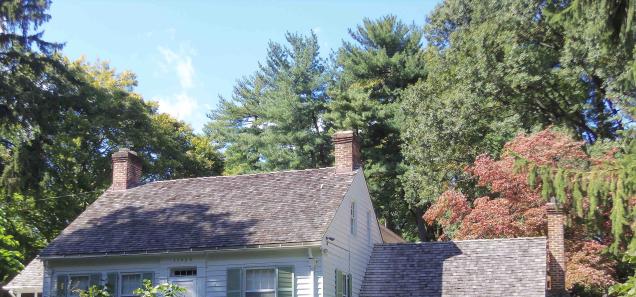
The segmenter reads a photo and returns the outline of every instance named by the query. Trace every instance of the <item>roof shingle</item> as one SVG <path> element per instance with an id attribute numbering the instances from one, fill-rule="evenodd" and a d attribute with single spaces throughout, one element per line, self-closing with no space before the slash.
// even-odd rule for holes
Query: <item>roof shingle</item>
<path id="1" fill-rule="evenodd" d="M 107 191 L 89 207 L 73 222 L 39 255 L 44 258 L 58 256 L 133 253 L 198 250 L 320 241 L 349 187 L 355 174 L 336 174 L 333 168 L 316 169 L 245 175 L 184 179 L 154 182 L 123 191 Z"/>
<path id="2" fill-rule="evenodd" d="M 375 246 L 364 279 L 360 295 L 362 297 L 399 296 L 522 296 L 526 297 L 545 296 L 546 276 L 546 238 L 529 238 L 435 242 L 412 244 L 384 244 Z"/>
<path id="3" fill-rule="evenodd" d="M 8 283 L 4 287 L 4 289 L 12 290 L 14 289 L 33 288 L 40 293 L 42 291 L 43 267 L 43 263 L 39 258 L 35 258 L 15 277 Z"/>

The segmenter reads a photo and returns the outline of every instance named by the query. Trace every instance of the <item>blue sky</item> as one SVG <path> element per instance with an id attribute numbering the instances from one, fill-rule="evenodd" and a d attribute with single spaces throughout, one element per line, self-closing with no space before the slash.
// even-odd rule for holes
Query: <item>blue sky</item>
<path id="1" fill-rule="evenodd" d="M 60 0 L 53 1 L 50 13 L 53 19 L 44 26 L 46 40 L 66 43 L 63 53 L 74 59 L 84 56 L 88 61 L 105 60 L 119 71 L 129 70 L 137 74 L 139 85 L 135 90 L 147 100 L 159 101 L 161 112 L 166 112 L 191 124 L 198 132 L 207 121 L 206 114 L 216 106 L 219 95 L 230 97 L 235 80 L 255 72 L 258 62 L 264 60 L 268 40 L 282 42 L 286 31 L 308 34 L 313 29 L 318 35 L 322 54 L 326 56 L 341 45 L 342 40 L 349 40 L 347 29 L 359 25 L 364 17 L 377 18 L 387 14 L 394 14 L 407 23 L 424 24 L 426 16 L 439 2 L 435 0 L 333 1 L 121 1 L 88 1 Z"/>

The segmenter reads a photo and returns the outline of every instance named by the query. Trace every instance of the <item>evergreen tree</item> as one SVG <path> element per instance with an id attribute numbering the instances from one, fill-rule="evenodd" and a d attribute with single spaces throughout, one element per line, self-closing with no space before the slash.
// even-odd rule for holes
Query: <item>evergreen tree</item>
<path id="1" fill-rule="evenodd" d="M 325 60 L 320 58 L 317 36 L 313 33 L 309 36 L 287 33 L 286 38 L 288 45 L 270 42 L 265 63 L 259 65 L 259 70 L 253 75 L 238 81 L 231 99 L 222 98 L 217 109 L 210 114 L 211 121 L 206 127 L 206 133 L 214 139 L 224 148 L 226 159 L 226 174 L 234 174 L 246 172 L 312 168 L 329 166 L 331 161 L 329 137 L 326 132 L 330 125 L 323 119 L 327 101 L 326 87 L 327 81 Z"/>
<path id="2" fill-rule="evenodd" d="M 399 21 L 395 16 L 387 16 L 376 20 L 364 19 L 363 24 L 348 32 L 355 42 L 345 42 L 336 57 L 336 68 L 330 93 L 333 99 L 329 107 L 329 118 L 337 129 L 353 129 L 361 138 L 361 149 L 365 172 L 370 191 L 381 219 L 392 229 L 402 232 L 404 236 L 418 236 L 407 231 L 420 216 L 421 212 L 404 203 L 401 177 L 403 173 L 403 158 L 401 150 L 401 129 L 404 119 L 398 117 L 398 111 L 401 105 L 403 90 L 426 76 L 422 46 L 422 31 L 414 26 L 408 26 Z M 424 235 L 420 231 L 419 238 L 424 239 Z"/>

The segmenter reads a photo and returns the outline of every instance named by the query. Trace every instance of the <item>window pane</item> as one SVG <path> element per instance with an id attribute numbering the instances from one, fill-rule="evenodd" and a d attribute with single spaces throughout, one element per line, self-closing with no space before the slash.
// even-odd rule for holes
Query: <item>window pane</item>
<path id="1" fill-rule="evenodd" d="M 127 275 L 122 275 L 122 295 L 127 296 L 133 296 L 134 294 L 134 290 L 140 288 L 141 286 L 141 275 L 139 274 L 125 274 Z"/>
<path id="2" fill-rule="evenodd" d="M 66 297 L 67 289 L 67 275 L 58 275 L 57 280 L 55 286 L 56 296 L 59 297 Z"/>
<path id="3" fill-rule="evenodd" d="M 276 286 L 275 278 L 276 274 L 274 269 L 250 269 L 246 271 L 246 291 L 256 291 L 271 290 L 275 290 L 275 284 Z M 266 295 L 256 295 L 259 296 L 268 296 Z"/>
<path id="4" fill-rule="evenodd" d="M 275 293 L 273 292 L 247 292 L 246 295 L 246 297 L 275 297 Z"/>
<path id="5" fill-rule="evenodd" d="M 69 288 L 70 292 L 70 296 L 79 296 L 79 292 L 76 291 L 81 290 L 88 290 L 89 284 L 89 276 L 71 276 L 70 279 L 70 284 Z"/>

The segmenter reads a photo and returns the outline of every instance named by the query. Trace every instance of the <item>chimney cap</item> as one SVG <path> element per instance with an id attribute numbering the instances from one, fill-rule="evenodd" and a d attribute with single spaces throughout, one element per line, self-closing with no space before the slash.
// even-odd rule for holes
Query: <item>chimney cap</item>
<path id="1" fill-rule="evenodd" d="M 562 212 L 557 205 L 557 203 L 553 201 L 549 201 L 551 202 L 546 203 L 546 209 L 549 215 L 550 214 L 561 214 Z"/>
<path id="2" fill-rule="evenodd" d="M 335 132 L 333 136 L 336 137 L 342 137 L 353 136 L 354 132 L 353 130 L 345 130 L 343 131 L 339 131 Z"/>
<path id="3" fill-rule="evenodd" d="M 348 131 L 338 131 L 334 133 L 332 137 L 333 141 L 335 144 L 340 143 L 356 142 L 356 144 L 358 140 L 355 132 L 351 130 L 346 130 Z"/>
<path id="4" fill-rule="evenodd" d="M 118 151 L 113 153 L 112 156 L 112 158 L 118 158 L 127 157 L 130 155 L 134 155 L 132 156 L 138 157 L 138 155 L 135 151 L 131 150 L 128 148 L 119 148 L 119 150 Z"/>

